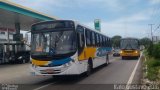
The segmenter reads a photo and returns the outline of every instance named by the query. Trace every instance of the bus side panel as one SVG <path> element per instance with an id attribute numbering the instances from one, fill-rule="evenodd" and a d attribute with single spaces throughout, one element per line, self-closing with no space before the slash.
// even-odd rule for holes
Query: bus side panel
<path id="1" fill-rule="evenodd" d="M 96 48 L 92 47 L 85 47 L 81 54 L 78 56 L 78 60 L 80 61 L 84 60 L 88 60 L 90 58 L 94 58 L 96 53 Z"/>
<path id="2" fill-rule="evenodd" d="M 92 58 L 93 66 L 93 68 L 95 68 L 105 63 L 106 63 L 106 55 L 110 50 L 110 48 L 103 48 L 89 47 L 85 47 L 81 54 L 78 56 L 78 60 L 82 63 L 84 63 L 84 66 L 87 70 L 87 65 L 89 57 L 90 58 Z"/>
<path id="3" fill-rule="evenodd" d="M 102 48 L 97 48 L 96 54 L 94 59 L 93 62 L 93 68 L 95 68 L 106 63 L 106 55 L 109 54 L 110 50 L 111 52 L 111 48 L 109 47 L 100 47 Z"/>

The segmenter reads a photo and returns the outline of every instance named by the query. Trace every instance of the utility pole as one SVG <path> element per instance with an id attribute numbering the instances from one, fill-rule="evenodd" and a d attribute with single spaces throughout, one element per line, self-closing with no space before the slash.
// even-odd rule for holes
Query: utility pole
<path id="1" fill-rule="evenodd" d="M 149 24 L 151 27 L 151 40 L 153 43 L 153 34 L 152 29 L 154 24 Z"/>
<path id="2" fill-rule="evenodd" d="M 149 53 L 152 54 L 153 46 L 153 37 L 152 26 L 155 24 L 149 24 L 151 27 L 151 41 L 148 51 L 149 49 Z"/>

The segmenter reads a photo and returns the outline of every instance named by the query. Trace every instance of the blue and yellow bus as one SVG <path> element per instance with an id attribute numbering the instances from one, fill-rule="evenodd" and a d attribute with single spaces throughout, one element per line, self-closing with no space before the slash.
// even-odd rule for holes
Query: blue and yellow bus
<path id="1" fill-rule="evenodd" d="M 31 56 L 32 70 L 33 70 L 32 74 L 39 75 L 78 75 L 84 73 L 85 71 L 87 75 L 89 75 L 93 69 L 103 64 L 108 64 L 109 62 L 109 53 L 111 50 L 111 42 L 110 38 L 99 32 L 91 29 L 74 21 L 70 20 L 56 20 L 54 21 L 47 21 L 34 24 L 31 28 L 31 43 L 32 41 L 31 48 Z"/>

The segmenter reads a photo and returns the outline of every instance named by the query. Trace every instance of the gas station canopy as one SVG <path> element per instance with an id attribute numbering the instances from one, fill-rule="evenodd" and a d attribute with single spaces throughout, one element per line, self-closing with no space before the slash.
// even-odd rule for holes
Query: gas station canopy
<path id="1" fill-rule="evenodd" d="M 7 28 L 15 29 L 17 34 L 18 32 L 19 34 L 20 30 L 30 30 L 31 25 L 34 23 L 41 21 L 53 20 L 57 20 L 58 18 L 46 15 L 41 13 L 25 7 L 14 3 L 7 0 L 0 0 L 0 27 Z"/>

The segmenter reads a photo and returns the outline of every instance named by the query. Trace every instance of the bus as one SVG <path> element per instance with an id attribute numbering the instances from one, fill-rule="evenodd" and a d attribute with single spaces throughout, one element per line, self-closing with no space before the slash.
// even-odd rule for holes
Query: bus
<path id="1" fill-rule="evenodd" d="M 31 30 L 31 64 L 32 74 L 35 75 L 50 75 L 54 76 L 67 75 L 79 75 L 83 73 L 86 73 L 86 75 L 90 75 L 91 71 L 95 68 L 103 64 L 109 64 L 109 53 L 111 50 L 111 39 L 103 34 L 97 31 L 91 29 L 79 23 L 72 20 L 57 20 L 53 21 L 50 21 L 40 22 L 32 25 Z"/>
<path id="2" fill-rule="evenodd" d="M 120 47 L 121 49 L 120 54 L 122 58 L 122 60 L 126 58 L 124 57 L 136 57 L 138 59 L 140 55 L 140 49 L 139 40 L 135 38 L 125 38 L 121 39 L 120 43 Z"/>

